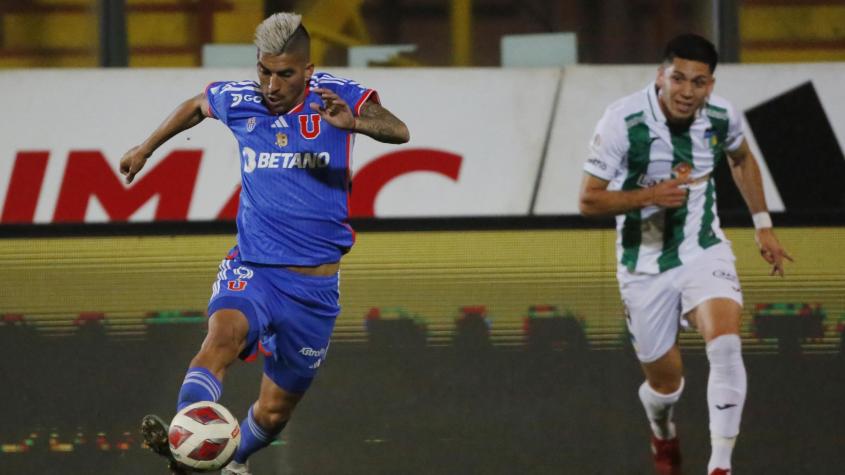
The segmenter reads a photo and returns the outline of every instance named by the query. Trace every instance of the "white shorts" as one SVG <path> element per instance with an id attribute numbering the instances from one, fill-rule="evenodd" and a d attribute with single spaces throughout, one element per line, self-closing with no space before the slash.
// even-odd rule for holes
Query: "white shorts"
<path id="1" fill-rule="evenodd" d="M 706 250 L 692 261 L 659 274 L 630 273 L 622 267 L 617 273 L 626 314 L 626 321 L 638 359 L 642 362 L 652 362 L 667 353 L 676 342 L 681 320 L 687 313 L 706 300 L 717 298 L 730 298 L 743 306 L 742 292 L 735 268 L 732 250 L 728 244 L 720 244 Z"/>

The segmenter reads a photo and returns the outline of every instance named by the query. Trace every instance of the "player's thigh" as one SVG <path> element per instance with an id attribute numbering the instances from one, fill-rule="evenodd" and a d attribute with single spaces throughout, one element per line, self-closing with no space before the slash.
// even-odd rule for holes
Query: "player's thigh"
<path id="1" fill-rule="evenodd" d="M 209 347 L 224 348 L 231 349 L 236 357 L 245 346 L 250 326 L 247 318 L 240 310 L 224 308 L 216 311 L 209 317 L 208 324 L 208 331 L 205 339 L 203 343 L 203 348 Z"/>
<path id="2" fill-rule="evenodd" d="M 741 286 L 729 248 L 724 247 L 707 253 L 687 268 L 681 278 L 683 289 L 682 307 L 685 315 L 707 342 L 722 334 L 737 334 L 740 328 L 743 297 Z"/>
<path id="3" fill-rule="evenodd" d="M 286 392 L 294 394 L 306 393 L 328 353 L 331 335 L 334 325 L 334 319 L 317 318 L 305 312 L 295 312 L 290 310 L 290 306 L 286 306 L 288 313 L 273 320 L 273 335 L 267 335 L 263 341 L 263 347 L 272 348 L 264 360 L 264 373 L 277 386 Z"/>
<path id="4" fill-rule="evenodd" d="M 742 308 L 738 302 L 733 299 L 727 298 L 712 298 L 701 303 L 688 314 L 689 321 L 696 327 L 706 343 L 719 336 L 729 334 L 739 334 L 741 322 L 741 314 Z"/>
<path id="5" fill-rule="evenodd" d="M 637 276 L 633 278 L 620 277 L 620 291 L 625 307 L 627 325 L 638 359 L 644 363 L 649 363 L 657 360 L 668 352 L 676 344 L 679 327 L 681 292 L 671 284 L 674 272 L 671 270 L 654 276 Z"/>
<path id="6" fill-rule="evenodd" d="M 212 294 L 208 304 L 209 324 L 209 335 L 214 330 L 215 340 L 230 343 L 237 339 L 238 357 L 249 360 L 257 353 L 259 337 L 267 327 L 269 310 L 272 306 L 272 288 L 266 276 L 267 269 L 242 262 L 239 258 L 230 254 L 220 265 L 216 280 L 212 286 Z M 212 329 L 218 325 L 219 329 Z"/>
<path id="7" fill-rule="evenodd" d="M 304 393 L 307 389 L 327 356 L 336 318 L 340 311 L 339 302 L 338 279 L 336 275 L 331 277 L 315 276 L 306 276 L 282 269 L 275 271 L 274 282 L 276 290 L 274 297 L 275 302 L 270 331 L 262 336 L 262 346 L 270 352 L 272 357 L 265 357 L 265 372 L 280 388 L 293 393 Z"/>

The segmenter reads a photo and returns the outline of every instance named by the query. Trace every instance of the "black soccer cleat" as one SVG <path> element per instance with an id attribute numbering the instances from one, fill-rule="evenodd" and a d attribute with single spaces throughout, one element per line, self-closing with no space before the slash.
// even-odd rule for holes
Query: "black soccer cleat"
<path id="1" fill-rule="evenodd" d="M 173 457 L 169 446 L 168 433 L 169 429 L 167 424 L 159 417 L 155 415 L 147 415 L 142 418 L 140 431 L 146 445 L 155 453 L 167 459 L 169 463 L 169 468 L 171 475 L 185 475 L 189 473 L 187 469 L 176 461 Z"/>
<path id="2" fill-rule="evenodd" d="M 168 459 L 172 459 L 172 455 L 170 450 L 168 438 L 168 425 L 159 417 L 155 415 L 145 415 L 141 422 L 140 431 L 144 441 L 149 448 L 157 454 Z"/>

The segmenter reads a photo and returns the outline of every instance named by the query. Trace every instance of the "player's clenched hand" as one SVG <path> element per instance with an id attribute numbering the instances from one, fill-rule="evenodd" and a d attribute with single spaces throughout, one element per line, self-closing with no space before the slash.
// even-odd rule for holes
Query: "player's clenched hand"
<path id="1" fill-rule="evenodd" d="M 760 250 L 761 255 L 767 262 L 773 266 L 771 275 L 778 275 L 783 277 L 784 273 L 784 259 L 794 262 L 793 258 L 784 250 L 771 228 L 756 229 L 755 239 Z"/>
<path id="2" fill-rule="evenodd" d="M 355 119 L 350 108 L 346 102 L 336 94 L 330 90 L 322 88 L 315 88 L 312 91 L 320 95 L 323 103 L 322 107 L 315 103 L 311 103 L 310 108 L 319 113 L 322 119 L 334 126 L 343 129 L 353 129 L 355 124 Z"/>
<path id="3" fill-rule="evenodd" d="M 691 182 L 691 178 L 673 178 L 659 183 L 648 190 L 651 192 L 649 204 L 665 208 L 677 208 L 683 205 L 687 199 L 687 189 L 681 187 Z"/>
<path id="4" fill-rule="evenodd" d="M 124 175 L 126 184 L 130 184 L 133 180 L 135 175 L 142 169 L 150 155 L 142 151 L 140 146 L 135 146 L 125 153 L 120 162 L 120 173 Z"/>

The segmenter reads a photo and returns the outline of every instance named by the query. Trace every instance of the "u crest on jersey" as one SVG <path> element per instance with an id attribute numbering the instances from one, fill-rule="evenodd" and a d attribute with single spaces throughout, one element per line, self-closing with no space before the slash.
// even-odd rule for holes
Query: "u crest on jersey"
<path id="1" fill-rule="evenodd" d="M 321 124 L 321 116 L 318 114 L 309 114 L 307 115 L 303 114 L 299 116 L 300 130 L 301 135 L 306 139 L 311 140 L 315 139 L 320 134 Z"/>

